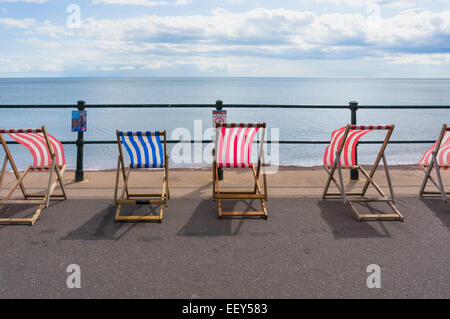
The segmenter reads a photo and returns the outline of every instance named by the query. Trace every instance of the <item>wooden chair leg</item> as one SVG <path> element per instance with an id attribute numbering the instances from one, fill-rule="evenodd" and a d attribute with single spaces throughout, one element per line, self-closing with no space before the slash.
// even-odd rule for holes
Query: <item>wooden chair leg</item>
<path id="1" fill-rule="evenodd" d="M 431 181 L 434 186 L 438 189 L 442 199 L 445 202 L 447 202 L 447 194 L 445 191 L 443 184 L 442 179 L 437 161 L 433 153 L 433 157 L 431 162 L 426 170 L 424 166 L 420 164 L 420 166 L 424 172 L 425 176 L 420 190 L 419 195 L 422 199 L 426 194 L 425 190 L 426 186 L 427 186 L 428 180 Z M 437 181 L 435 181 L 433 177 L 431 175 L 434 167 L 436 172 L 437 177 Z"/>
<path id="2" fill-rule="evenodd" d="M 67 194 L 63 180 L 63 173 L 58 166 L 57 164 L 55 167 L 55 171 L 64 197 L 64 199 L 67 199 Z M 67 166 L 64 166 L 64 172 L 66 167 Z"/>
<path id="3" fill-rule="evenodd" d="M 259 183 L 258 174 L 255 170 L 254 166 L 252 166 L 253 175 L 254 175 L 257 192 L 261 197 L 262 195 L 262 193 L 261 188 Z M 260 200 L 263 211 L 266 220 L 267 218 L 268 220 L 268 215 L 267 210 L 265 204 L 265 198 L 260 198 Z M 266 197 L 265 195 L 264 197 Z"/>
<path id="4" fill-rule="evenodd" d="M 46 207 L 48 207 L 47 204 L 49 202 L 54 191 L 59 182 L 59 181 L 57 178 L 51 185 L 48 190 L 48 191 L 45 196 L 43 202 L 44 202 Z M 63 171 L 65 171 L 65 167 L 64 165 Z M 65 197 L 64 193 L 63 196 L 64 197 Z M 51 182 L 51 179 L 50 180 Z"/>
<path id="5" fill-rule="evenodd" d="M 361 220 L 360 214 L 352 202 L 348 202 L 349 205 L 351 209 L 353 214 L 359 223 Z"/>
<path id="6" fill-rule="evenodd" d="M 268 189 L 266 175 L 267 174 L 263 173 L 263 180 L 264 188 L 265 200 L 268 201 Z"/>
<path id="7" fill-rule="evenodd" d="M 160 208 L 159 223 L 162 223 L 163 217 L 164 208 L 164 204 L 162 204 L 161 203 Z"/>
<path id="8" fill-rule="evenodd" d="M 164 181 L 164 187 L 163 185 L 165 192 L 165 196 L 163 198 L 165 201 L 165 205 L 167 209 L 168 206 L 168 201 L 170 198 L 169 190 L 168 185 L 168 176 L 165 172 Z"/>
<path id="9" fill-rule="evenodd" d="M 329 177 L 337 189 L 338 189 L 340 195 L 341 197 L 342 193 L 341 187 L 334 177 L 329 174 L 331 174 L 329 169 L 325 166 L 323 166 Z M 326 194 L 324 198 L 323 196 L 323 200 L 326 196 L 329 196 L 328 192 L 328 190 Z"/>
<path id="10" fill-rule="evenodd" d="M 433 159 L 436 172 L 439 185 L 439 189 L 442 195 L 442 200 L 445 202 L 447 202 L 446 194 L 444 188 L 441 176 L 439 169 L 439 167 L 436 156 L 433 155 Z"/>
<path id="11" fill-rule="evenodd" d="M 425 173 L 425 176 L 420 189 L 419 196 L 422 197 L 425 191 L 428 181 L 431 177 L 431 173 L 433 168 L 434 162 L 433 160 L 428 167 L 426 170 L 425 167 L 420 164 L 420 166 Z M 433 179 L 432 182 L 434 183 Z M 437 186 L 436 183 L 435 185 Z"/>
<path id="12" fill-rule="evenodd" d="M 387 198 L 386 194 L 383 191 L 373 179 L 364 169 L 362 166 L 359 166 L 359 169 L 363 174 L 366 178 L 368 183 L 372 185 L 375 189 L 383 198 Z M 361 196 L 364 197 L 364 195 Z"/>
<path id="13" fill-rule="evenodd" d="M 428 180 L 431 181 L 434 186 L 438 189 L 439 189 L 439 185 L 438 184 L 431 175 L 431 171 L 429 174 L 428 171 L 430 169 L 430 165 L 426 170 L 421 164 L 420 166 L 425 174 L 425 179 L 424 177 L 423 185 L 425 185 L 423 191 L 421 189 L 420 196 L 420 197 L 424 197 L 424 196 L 426 192 L 425 191 L 426 185 L 428 184 Z M 432 163 L 434 167 L 434 163 L 432 161 Z"/>
<path id="14" fill-rule="evenodd" d="M 346 191 L 345 193 L 345 188 L 343 180 L 342 170 L 339 158 L 340 158 L 338 153 L 336 152 L 337 163 L 338 169 L 337 168 L 338 172 L 340 185 L 342 197 L 345 204 L 348 202 L 347 200 Z"/>
<path id="15" fill-rule="evenodd" d="M 169 178 L 169 157 L 170 156 L 166 155 L 166 164 L 165 169 L 166 175 L 167 191 L 167 198 L 170 199 L 170 195 Z"/>
<path id="16" fill-rule="evenodd" d="M 117 205 L 115 217 L 115 222 L 118 223 L 120 214 L 121 206 L 122 206 L 119 202 Z"/>
<path id="17" fill-rule="evenodd" d="M 1 190 L 1 186 L 3 183 L 4 176 L 5 174 L 8 161 L 8 160 L 7 156 L 5 156 L 0 175 L 0 188 Z"/>
<path id="18" fill-rule="evenodd" d="M 214 177 L 215 183 L 213 182 L 214 187 L 215 185 L 214 194 L 214 198 L 216 194 L 219 195 L 220 195 L 219 181 L 218 174 L 218 167 L 216 163 L 215 162 L 214 169 Z M 221 200 L 217 198 L 218 209 L 219 215 L 219 219 L 223 218 L 222 217 L 222 213 Z"/>
<path id="19" fill-rule="evenodd" d="M 260 172 L 259 174 L 253 164 L 251 167 L 255 182 L 254 187 L 257 190 L 251 191 L 232 191 L 221 193 L 220 188 L 218 174 L 218 165 L 214 160 L 213 165 L 213 200 L 217 201 L 218 211 L 219 215 L 218 218 L 222 220 L 222 217 L 263 217 L 266 219 L 268 218 L 268 214 L 265 202 L 268 198 L 267 189 L 267 182 L 265 173 L 263 171 L 264 191 L 263 195 L 259 179 Z M 223 212 L 222 207 L 222 199 L 259 199 L 261 203 L 262 211 L 248 212 Z"/>
<path id="20" fill-rule="evenodd" d="M 30 171 L 30 167 L 28 167 L 25 171 L 19 178 L 16 183 L 10 190 L 7 195 L 2 199 L 6 200 L 9 199 L 16 189 L 21 185 L 23 185 L 23 181 Z M 27 198 L 25 197 L 24 197 L 25 199 Z"/>
<path id="21" fill-rule="evenodd" d="M 163 170 L 162 184 L 160 193 L 131 193 L 127 194 L 126 190 L 129 183 L 132 170 L 130 165 L 125 176 L 125 180 L 120 198 L 115 200 L 116 205 L 115 222 L 157 222 L 162 223 L 164 216 L 164 209 L 168 207 L 168 175 L 166 175 L 166 170 Z M 121 216 L 120 213 L 123 205 L 159 205 L 160 212 L 158 216 Z M 116 178 L 117 190 L 118 188 L 118 181 L 121 168 L 119 163 L 118 165 L 118 169 L 116 173 Z M 159 199 L 151 199 L 156 197 Z"/>
<path id="22" fill-rule="evenodd" d="M 3 134 L 0 134 L 0 141 L 4 149 L 6 156 L 7 157 L 12 169 L 14 174 L 16 178 L 16 180 L 20 180 L 21 175 L 16 165 L 11 153 L 3 136 Z M 19 185 L 21 189 L 23 195 L 25 199 L 28 197 L 28 194 L 25 187 L 22 182 Z"/>
<path id="23" fill-rule="evenodd" d="M 333 181 L 338 188 L 341 193 L 343 192 L 338 184 L 334 178 L 334 174 L 337 168 L 337 163 L 336 160 L 331 170 L 328 170 L 326 166 L 324 166 L 325 169 L 328 173 L 328 178 L 322 195 L 322 199 L 324 199 L 327 197 L 329 188 L 330 188 L 331 182 Z"/>
<path id="24" fill-rule="evenodd" d="M 258 161 L 258 164 L 257 168 L 258 166 L 256 173 L 256 177 L 259 181 L 261 166 L 261 161 Z M 253 194 L 256 194 L 257 192 L 257 186 L 255 182 L 254 190 Z"/>
<path id="25" fill-rule="evenodd" d="M 53 174 L 54 171 L 56 166 L 56 162 L 55 159 L 56 155 L 55 154 L 52 158 L 52 167 L 49 174 L 49 179 L 47 192 L 46 196 L 46 200 L 45 207 L 49 208 L 50 196 L 50 191 L 52 182 Z"/>
<path id="26" fill-rule="evenodd" d="M 41 204 L 37 210 L 36 211 L 31 221 L 31 226 L 33 226 L 38 219 L 42 211 L 45 207 L 45 204 Z"/>
<path id="27" fill-rule="evenodd" d="M 114 194 L 114 206 L 118 205 L 117 204 L 117 198 L 118 192 L 119 182 L 121 167 L 120 168 L 121 164 L 120 155 L 118 158 L 118 162 L 117 166 L 116 175 L 115 189 Z"/>
<path id="28" fill-rule="evenodd" d="M 374 180 L 367 171 L 365 171 L 363 167 L 359 166 L 360 170 L 366 178 L 368 183 L 372 185 L 382 198 L 394 212 L 394 214 L 367 214 L 363 215 L 358 213 L 358 218 L 360 221 L 367 220 L 367 221 L 372 220 L 395 220 L 404 221 L 404 217 L 395 206 L 394 197 L 394 193 L 392 184 L 390 180 L 389 170 L 388 169 L 386 160 L 384 154 L 382 155 L 385 167 L 386 172 L 386 176 L 388 180 L 391 196 L 392 197 L 388 198 L 381 188 Z M 351 207 L 357 212 L 355 207 L 353 206 Z M 368 202 L 377 200 L 367 200 Z"/>
<path id="29" fill-rule="evenodd" d="M 2 166 L 2 170 L 0 174 L 0 190 L 1 192 L 1 187 L 3 183 L 4 176 L 5 174 L 8 161 L 8 159 L 6 155 L 4 161 L 4 162 Z M 0 210 L 3 206 L 4 205 L 0 205 Z M 0 197 L 1 199 L 1 195 Z"/>
<path id="30" fill-rule="evenodd" d="M 129 167 L 125 177 L 124 185 L 120 199 L 120 201 L 125 199 L 125 197 L 127 190 L 127 186 L 129 178 L 131 171 L 131 167 Z M 122 204 L 119 202 L 117 206 L 115 221 L 118 222 L 120 214 L 120 212 Z M 128 200 L 128 195 L 127 198 Z"/>
<path id="31" fill-rule="evenodd" d="M 395 127 L 393 124 L 387 133 L 378 155 L 372 168 L 369 175 L 372 180 L 373 178 L 375 173 L 384 154 Z M 363 188 L 362 193 L 362 197 L 364 197 L 366 193 L 370 183 L 368 179 Z"/>
<path id="32" fill-rule="evenodd" d="M 360 214 L 359 212 L 352 201 L 349 201 L 349 204 L 355 217 L 359 222 L 364 221 L 404 221 L 404 218 L 392 202 L 388 202 L 388 204 L 392 209 L 394 212 L 394 214 Z"/>
<path id="33" fill-rule="evenodd" d="M 166 180 L 164 179 L 161 196 L 160 213 L 160 222 L 162 222 L 163 218 L 163 214 L 164 206 L 168 207 L 167 206 L 166 191 Z"/>
<path id="34" fill-rule="evenodd" d="M 129 198 L 129 192 L 128 187 L 126 181 L 126 175 L 127 177 L 126 169 L 125 167 L 123 158 L 121 158 L 122 175 L 123 175 L 124 188 L 126 193 L 127 198 Z"/>
<path id="35" fill-rule="evenodd" d="M 389 169 L 386 158 L 385 154 L 383 154 L 383 163 L 386 176 L 388 182 L 388 186 L 389 188 L 392 201 L 395 203 L 395 199 L 394 190 L 390 174 Z"/>
<path id="36" fill-rule="evenodd" d="M 213 187 L 213 201 L 215 201 L 216 189 L 216 163 L 214 160 L 213 165 L 212 171 Z"/>

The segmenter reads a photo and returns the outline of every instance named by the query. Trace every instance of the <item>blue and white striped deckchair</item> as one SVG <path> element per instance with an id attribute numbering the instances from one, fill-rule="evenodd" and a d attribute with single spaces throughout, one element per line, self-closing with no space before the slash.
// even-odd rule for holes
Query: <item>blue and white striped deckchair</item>
<path id="1" fill-rule="evenodd" d="M 139 132 L 119 132 L 119 135 L 123 144 L 129 155 L 131 160 L 131 168 L 164 168 L 164 155 L 163 147 L 160 136 L 161 136 L 160 132 Z"/>
<path id="2" fill-rule="evenodd" d="M 163 208 L 168 205 L 168 200 L 170 196 L 168 178 L 168 167 L 169 165 L 167 152 L 166 131 L 144 132 L 139 131 L 135 132 L 117 130 L 116 132 L 119 151 L 118 165 L 117 169 L 114 202 L 117 207 L 115 222 L 126 222 L 157 221 L 162 222 L 163 216 Z M 164 172 L 163 188 L 162 193 L 153 193 L 133 194 L 129 192 L 129 177 L 132 170 L 145 169 L 160 169 L 162 168 Z M 121 205 L 137 205 L 140 204 L 160 204 L 160 216 L 120 216 Z M 119 178 L 120 172 L 122 172 L 124 185 L 120 199 L 117 199 L 119 183 Z M 126 168 L 122 148 L 123 144 L 130 158 L 130 162 L 127 172 Z M 156 197 L 161 199 L 155 200 Z"/>

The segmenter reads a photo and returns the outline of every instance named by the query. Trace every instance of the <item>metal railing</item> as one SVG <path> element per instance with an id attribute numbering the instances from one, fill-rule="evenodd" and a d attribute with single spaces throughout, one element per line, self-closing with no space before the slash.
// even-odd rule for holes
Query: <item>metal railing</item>
<path id="1" fill-rule="evenodd" d="M 107 108 L 116 109 L 191 109 L 195 108 L 200 109 L 211 109 L 222 110 L 223 108 L 230 109 L 256 108 L 261 109 L 346 109 L 351 111 L 351 119 L 350 124 L 357 125 L 357 111 L 360 109 L 381 110 L 406 109 L 414 110 L 427 109 L 450 109 L 450 106 L 440 105 L 415 106 L 409 105 L 375 105 L 367 106 L 359 105 L 356 101 L 349 102 L 349 105 L 283 105 L 225 104 L 219 100 L 214 104 L 91 104 L 87 105 L 85 101 L 78 101 L 76 105 L 0 105 L 0 109 L 73 109 L 74 107 L 81 111 L 88 109 L 103 109 Z M 116 144 L 117 140 L 96 140 L 84 141 L 84 132 L 78 132 L 78 136 L 76 141 L 62 141 L 63 144 L 73 145 L 77 145 L 77 164 L 75 174 L 75 180 L 79 182 L 84 179 L 83 157 L 84 145 Z M 298 140 L 291 140 L 287 141 L 279 141 L 278 144 L 285 145 L 304 145 L 328 144 L 330 141 Z M 389 144 L 432 144 L 436 141 L 430 140 L 393 140 Z M 194 141 L 167 140 L 168 144 L 184 143 L 199 143 L 208 144 L 214 141 L 209 140 Z M 359 179 L 358 170 L 351 170 L 351 178 L 355 180 Z M 363 141 L 358 144 L 382 144 L 384 141 Z M 17 142 L 8 142 L 8 144 L 17 144 Z M 270 141 L 265 142 L 270 144 Z"/>

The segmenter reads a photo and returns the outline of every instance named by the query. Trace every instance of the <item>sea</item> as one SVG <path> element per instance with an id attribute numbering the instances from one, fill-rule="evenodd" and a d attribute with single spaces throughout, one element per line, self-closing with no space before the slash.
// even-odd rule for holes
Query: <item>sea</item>
<path id="1" fill-rule="evenodd" d="M 225 104 L 251 104 L 255 107 L 242 109 L 228 109 L 227 122 L 266 122 L 268 127 L 267 135 L 270 140 L 329 141 L 332 131 L 349 123 L 351 119 L 350 110 L 310 109 L 259 109 L 258 105 L 266 104 L 301 105 L 347 105 L 352 100 L 366 106 L 385 105 L 411 105 L 424 107 L 417 110 L 380 110 L 362 109 L 357 112 L 358 124 L 396 124 L 392 140 L 436 140 L 443 123 L 450 123 L 450 110 L 426 108 L 431 105 L 450 105 L 450 79 L 437 79 L 289 78 L 204 77 L 99 78 L 0 78 L 0 105 L 46 105 L 71 104 L 75 105 L 80 99 L 89 104 L 212 104 L 221 99 Z M 86 141 L 115 141 L 115 130 L 167 130 L 169 139 L 177 140 L 202 137 L 210 140 L 212 123 L 212 108 L 199 107 L 191 109 L 88 109 L 87 130 L 84 136 Z M 36 128 L 46 124 L 49 133 L 63 141 L 75 141 L 78 135 L 71 130 L 72 109 L 0 109 L 0 128 Z M 275 143 L 266 147 L 267 160 L 274 165 L 287 166 L 317 166 L 322 164 L 325 145 L 279 145 Z M 205 168 L 210 166 L 209 145 L 186 145 L 170 145 L 168 151 L 171 158 L 171 167 Z M 84 151 L 84 169 L 89 170 L 115 169 L 118 153 L 117 144 L 105 145 L 86 145 Z M 388 164 L 416 164 L 431 144 L 390 144 L 387 149 Z M 379 145 L 359 145 L 359 163 L 369 164 L 375 159 Z M 31 160 L 31 156 L 22 146 L 10 145 L 17 164 L 22 170 Z M 76 145 L 65 145 L 68 169 L 76 168 Z M 383 138 L 380 132 L 373 132 L 363 138 L 368 141 L 376 141 Z"/>

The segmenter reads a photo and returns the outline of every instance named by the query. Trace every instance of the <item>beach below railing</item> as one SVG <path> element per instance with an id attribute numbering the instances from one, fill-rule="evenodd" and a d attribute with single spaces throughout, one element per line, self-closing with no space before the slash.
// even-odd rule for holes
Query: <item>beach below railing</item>
<path id="1" fill-rule="evenodd" d="M 280 167 L 275 174 L 268 174 L 269 195 L 273 198 L 298 197 L 321 197 L 327 174 L 323 167 L 290 167 Z M 75 184 L 73 171 L 67 171 L 64 176 L 69 198 L 92 199 L 92 198 L 113 199 L 116 171 L 111 169 L 103 171 L 85 171 L 85 181 Z M 212 196 L 212 173 L 210 168 L 202 168 L 200 169 L 170 169 L 169 176 L 172 197 L 177 198 L 191 197 L 196 198 L 208 198 Z M 390 167 L 395 194 L 399 196 L 418 196 L 420 187 L 425 174 L 415 165 L 399 165 Z M 143 171 L 130 175 L 135 189 L 145 189 L 158 192 L 161 185 L 162 171 Z M 223 188 L 251 187 L 251 173 L 247 170 L 225 170 Z M 33 191 L 43 190 L 42 185 L 46 185 L 46 178 L 48 178 L 45 173 L 37 173 L 26 178 L 25 184 Z M 350 191 L 354 188 L 362 187 L 366 179 L 362 178 L 358 181 L 351 180 L 349 174 L 344 175 L 344 180 Z M 3 192 L 12 187 L 15 181 L 12 173 L 8 172 L 1 189 Z M 379 181 L 381 187 L 389 188 L 384 173 L 377 173 L 374 179 Z M 450 187 L 450 175 L 442 173 L 445 187 Z M 148 184 L 156 186 L 148 188 Z M 378 169 L 382 172 L 382 166 Z"/>

